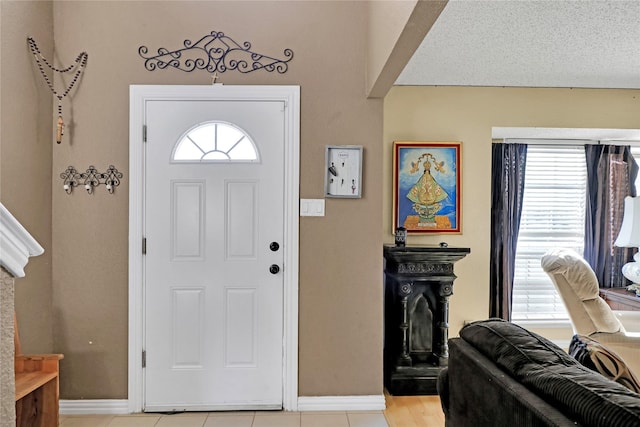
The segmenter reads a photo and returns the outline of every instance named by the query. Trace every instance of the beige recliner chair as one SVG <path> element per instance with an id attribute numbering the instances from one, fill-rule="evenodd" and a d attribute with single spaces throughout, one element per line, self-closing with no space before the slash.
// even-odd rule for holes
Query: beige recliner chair
<path id="1" fill-rule="evenodd" d="M 640 376 L 640 330 L 627 332 L 619 318 L 629 319 L 632 325 L 640 320 L 640 312 L 619 312 L 623 316 L 618 316 L 599 295 L 599 288 L 596 276 L 589 264 L 578 254 L 574 251 L 566 249 L 552 249 L 543 256 L 541 262 L 543 270 L 550 276 L 566 306 L 573 327 L 574 333 L 587 336 L 612 350 L 623 359 L 627 366 L 636 376 Z"/>

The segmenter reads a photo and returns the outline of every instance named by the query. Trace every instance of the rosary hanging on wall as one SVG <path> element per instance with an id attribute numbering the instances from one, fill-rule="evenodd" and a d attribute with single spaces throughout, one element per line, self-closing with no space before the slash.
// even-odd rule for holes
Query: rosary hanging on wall
<path id="1" fill-rule="evenodd" d="M 62 100 L 68 95 L 75 85 L 86 67 L 88 56 L 87 52 L 81 52 L 76 58 L 73 64 L 65 68 L 55 68 L 47 59 L 43 57 L 34 39 L 30 37 L 27 40 L 39 70 L 46 83 L 58 101 L 58 116 L 56 130 L 56 141 L 59 145 L 61 143 L 65 125 L 62 112 Z M 58 73 L 61 75 L 72 73 L 72 79 L 69 85 L 60 93 L 56 90 L 53 84 L 53 78 L 50 78 L 45 70 L 44 65 L 53 72 Z"/>

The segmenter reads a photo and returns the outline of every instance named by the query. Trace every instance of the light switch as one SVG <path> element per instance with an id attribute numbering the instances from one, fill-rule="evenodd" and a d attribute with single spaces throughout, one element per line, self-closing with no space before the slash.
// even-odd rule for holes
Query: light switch
<path id="1" fill-rule="evenodd" d="M 324 216 L 325 208 L 325 199 L 300 199 L 300 216 Z"/>
<path id="2" fill-rule="evenodd" d="M 313 211 L 314 215 L 319 216 L 324 216 L 325 208 L 325 200 L 323 199 L 317 199 L 313 201 Z"/>

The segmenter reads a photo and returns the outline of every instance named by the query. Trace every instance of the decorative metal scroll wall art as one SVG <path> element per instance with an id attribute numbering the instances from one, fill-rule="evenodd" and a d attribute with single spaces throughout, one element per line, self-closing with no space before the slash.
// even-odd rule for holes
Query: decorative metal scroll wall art
<path id="1" fill-rule="evenodd" d="M 76 58 L 73 64 L 65 68 L 58 68 L 53 66 L 41 53 L 34 39 L 30 37 L 27 40 L 31 51 L 33 55 L 38 68 L 47 85 L 58 101 L 58 115 L 56 133 L 56 141 L 59 145 L 61 143 L 65 125 L 62 113 L 62 99 L 66 97 L 74 87 L 81 75 L 87 63 L 88 55 L 86 52 L 81 52 Z M 55 89 L 52 77 L 51 79 L 45 70 L 45 66 L 50 70 L 61 75 L 69 73 L 72 73 L 71 81 L 67 87 L 64 87 L 64 91 L 60 93 Z"/>
<path id="2" fill-rule="evenodd" d="M 210 73 L 223 73 L 229 70 L 236 70 L 242 73 L 247 73 L 259 70 L 271 72 L 275 71 L 283 75 L 288 69 L 288 63 L 293 57 L 292 49 L 284 49 L 284 60 L 255 52 L 251 50 L 251 43 L 245 41 L 242 46 L 222 32 L 213 31 L 194 43 L 188 39 L 183 42 L 184 48 L 169 50 L 162 47 L 157 50 L 157 54 L 148 54 L 149 50 L 146 46 L 140 46 L 138 50 L 139 55 L 145 59 L 145 68 L 150 71 L 171 67 L 187 72 L 198 70 L 204 70 Z"/>
<path id="3" fill-rule="evenodd" d="M 69 166 L 60 176 L 63 180 L 63 188 L 67 194 L 71 194 L 74 188 L 82 184 L 83 184 L 88 194 L 93 194 L 94 188 L 102 184 L 106 186 L 107 191 L 111 194 L 113 194 L 114 190 L 120 183 L 123 174 L 116 169 L 113 165 L 110 165 L 106 172 L 102 173 L 97 170 L 94 166 L 89 166 L 86 172 L 80 173 L 72 166 Z"/>

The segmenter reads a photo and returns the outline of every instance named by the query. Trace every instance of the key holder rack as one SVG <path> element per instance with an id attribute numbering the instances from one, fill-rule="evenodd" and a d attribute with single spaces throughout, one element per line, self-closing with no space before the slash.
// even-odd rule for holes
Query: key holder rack
<path id="1" fill-rule="evenodd" d="M 363 146 L 347 145 L 338 146 L 336 145 L 327 145 L 325 149 L 325 197 L 336 198 L 362 198 L 362 160 Z"/>
<path id="2" fill-rule="evenodd" d="M 113 194 L 115 187 L 119 186 L 123 174 L 116 169 L 112 164 L 104 173 L 100 172 L 93 166 L 89 166 L 84 173 L 79 173 L 73 166 L 69 166 L 60 176 L 63 180 L 63 189 L 67 194 L 71 194 L 74 188 L 82 184 L 89 195 L 94 193 L 94 188 L 104 184 L 109 194 Z"/>

